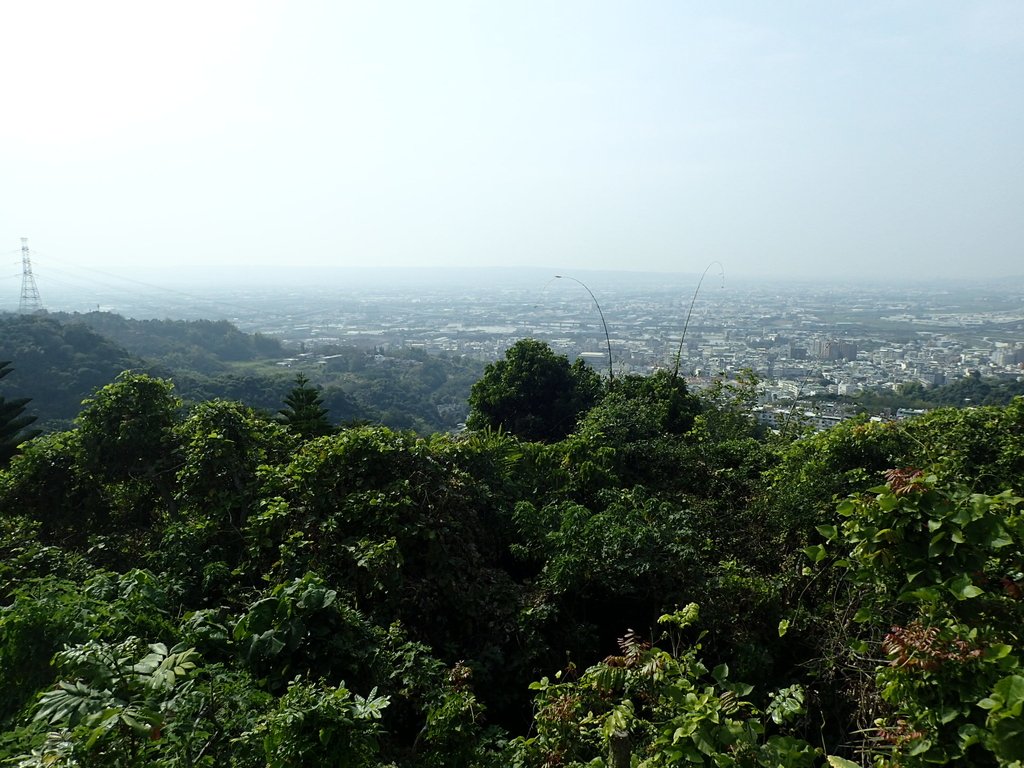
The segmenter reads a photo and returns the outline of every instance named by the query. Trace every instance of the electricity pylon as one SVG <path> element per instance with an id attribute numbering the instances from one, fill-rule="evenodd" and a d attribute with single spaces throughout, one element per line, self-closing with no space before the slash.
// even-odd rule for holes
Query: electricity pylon
<path id="1" fill-rule="evenodd" d="M 41 300 L 32 270 L 27 238 L 21 238 L 22 246 L 22 279 L 19 309 L 19 313 L 25 314 L 37 312 L 42 309 Z"/>

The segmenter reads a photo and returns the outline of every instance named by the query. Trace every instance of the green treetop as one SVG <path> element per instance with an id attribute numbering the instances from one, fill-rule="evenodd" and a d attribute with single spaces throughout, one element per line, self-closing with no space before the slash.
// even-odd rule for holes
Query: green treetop
<path id="1" fill-rule="evenodd" d="M 601 389 L 601 377 L 580 360 L 570 365 L 566 357 L 553 352 L 545 342 L 527 338 L 519 341 L 506 351 L 505 358 L 488 365 L 483 376 L 472 388 L 469 401 L 471 409 L 468 425 L 471 429 L 502 428 L 526 440 L 543 441 L 558 441 L 574 430 L 579 416 L 596 403 Z"/>

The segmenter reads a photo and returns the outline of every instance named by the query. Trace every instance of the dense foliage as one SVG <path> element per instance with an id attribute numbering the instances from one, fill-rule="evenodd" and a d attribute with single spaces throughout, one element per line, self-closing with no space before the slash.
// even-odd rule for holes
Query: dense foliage
<path id="1" fill-rule="evenodd" d="M 746 412 L 756 381 L 723 382 L 696 397 L 675 376 L 627 377 L 597 388 L 563 436 L 533 442 L 502 428 L 428 437 L 362 425 L 318 436 L 226 399 L 183 406 L 170 382 L 131 372 L 91 394 L 71 429 L 31 439 L 0 477 L 0 759 L 21 766 L 393 766 L 400 768 L 751 766 L 1020 766 L 1024 750 L 1024 682 L 1019 637 L 1024 620 L 1024 398 L 1003 406 L 937 411 L 906 423 L 855 422 L 799 438 L 760 433 Z M 312 389 L 287 407 L 316 402 Z"/>

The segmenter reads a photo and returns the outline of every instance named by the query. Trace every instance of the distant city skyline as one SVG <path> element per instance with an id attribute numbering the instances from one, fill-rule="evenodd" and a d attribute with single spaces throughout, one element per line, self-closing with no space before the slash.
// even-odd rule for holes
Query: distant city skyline
<path id="1" fill-rule="evenodd" d="M 684 2 L 362 3 L 183 0 L 170 6 L 115 1 L 39 0 L 0 7 L 5 43 L 0 49 L 0 98 L 7 108 L 0 126 L 0 291 L 17 279 L 19 237 L 39 253 L 39 275 L 66 281 L 84 269 L 124 276 L 172 275 L 178 285 L 235 269 L 273 281 L 331 269 L 512 267 L 573 273 L 599 269 L 698 275 L 712 259 L 725 263 L 728 279 L 875 280 L 993 279 L 1024 276 L 1024 6 L 1013 0 L 880 2 Z"/>

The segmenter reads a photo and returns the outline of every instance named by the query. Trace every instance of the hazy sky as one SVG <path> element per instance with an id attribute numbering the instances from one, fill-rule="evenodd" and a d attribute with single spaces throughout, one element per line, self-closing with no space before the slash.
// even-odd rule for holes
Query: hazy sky
<path id="1" fill-rule="evenodd" d="M 50 264 L 133 273 L 147 266 L 172 267 L 182 276 L 212 265 L 256 265 L 298 271 L 304 266 L 510 265 L 699 272 L 714 258 L 735 276 L 992 276 L 1024 273 L 1024 4 L 1021 0 L 736 2 L 382 1 L 0 1 L 0 267 L 0 277 L 11 277 L 21 236 L 37 251 L 37 273 L 45 275 Z"/>

